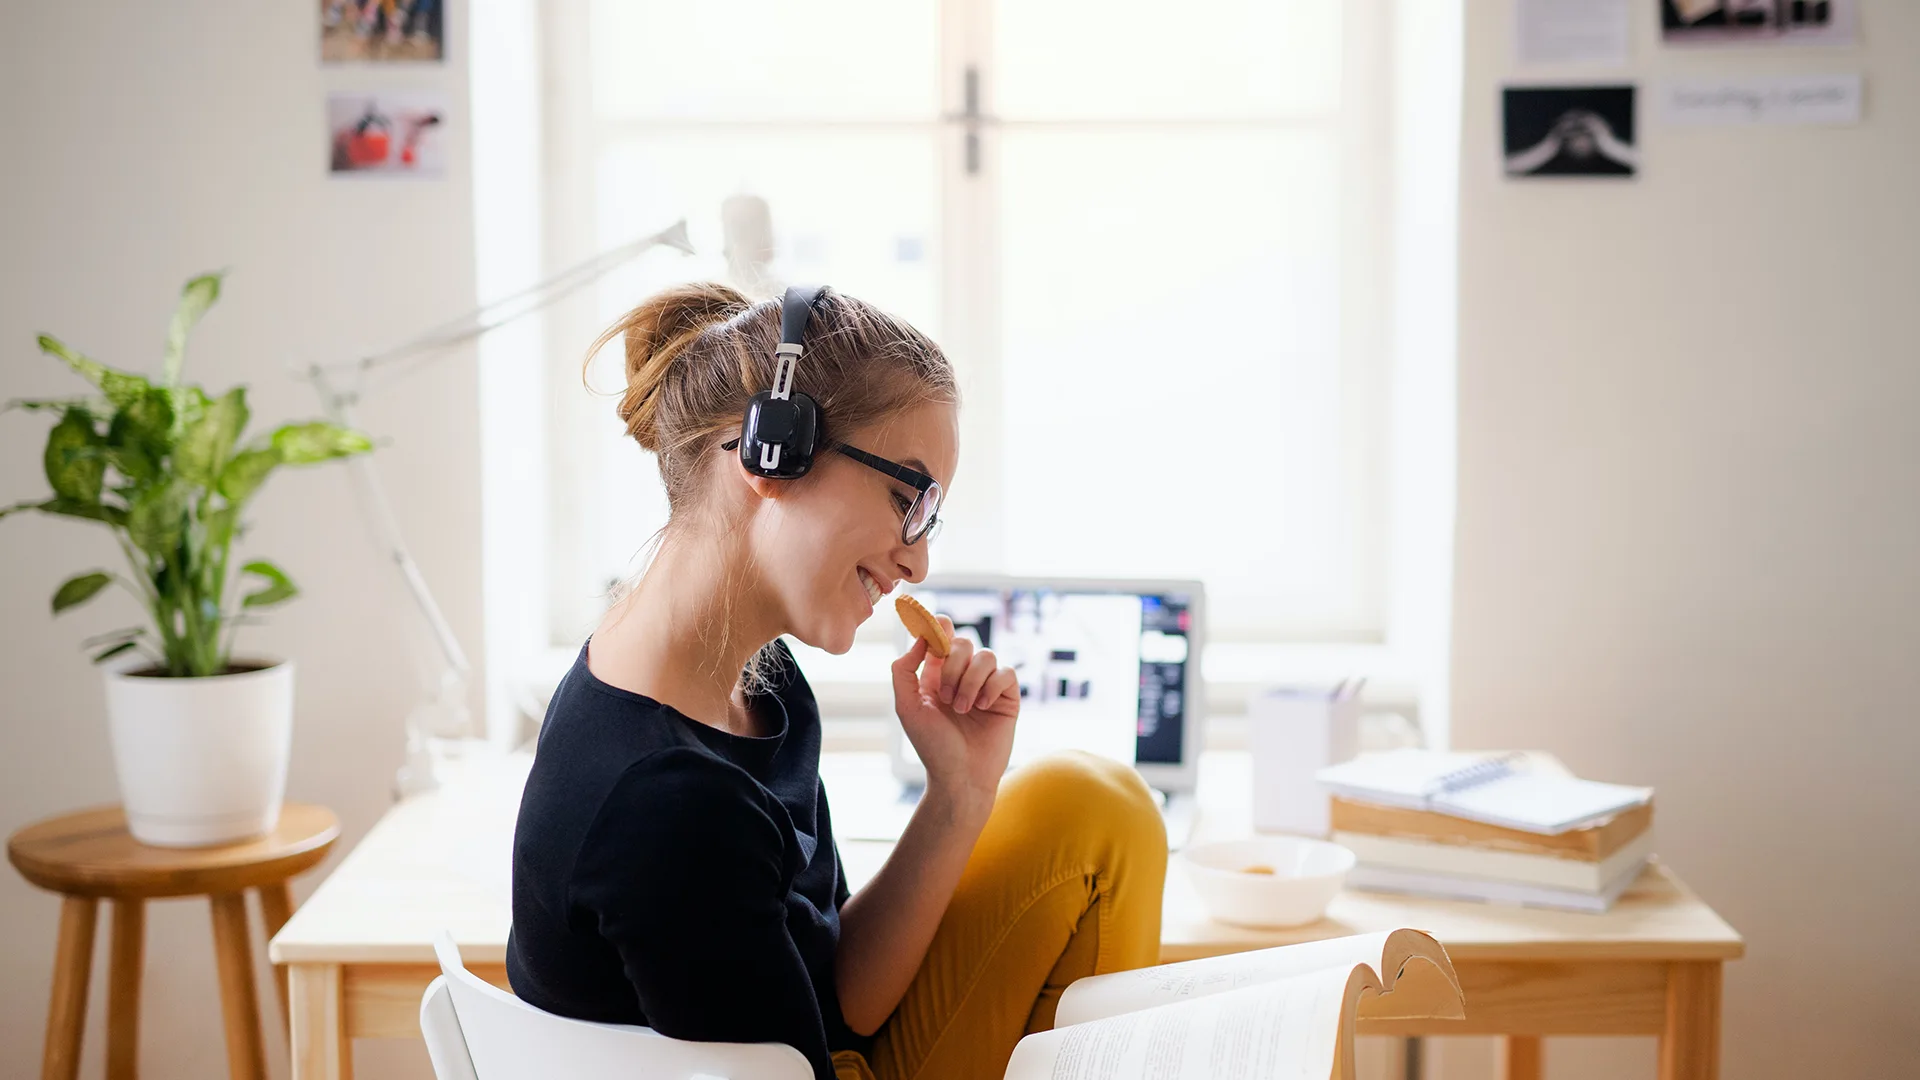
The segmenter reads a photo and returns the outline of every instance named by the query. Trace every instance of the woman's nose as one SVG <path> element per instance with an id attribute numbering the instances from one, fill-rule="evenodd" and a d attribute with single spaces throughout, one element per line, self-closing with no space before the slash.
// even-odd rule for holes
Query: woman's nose
<path id="1" fill-rule="evenodd" d="M 907 582 L 916 584 L 924 580 L 927 573 L 929 560 L 928 556 L 927 545 L 924 541 L 898 549 L 896 560 L 901 579 Z"/>

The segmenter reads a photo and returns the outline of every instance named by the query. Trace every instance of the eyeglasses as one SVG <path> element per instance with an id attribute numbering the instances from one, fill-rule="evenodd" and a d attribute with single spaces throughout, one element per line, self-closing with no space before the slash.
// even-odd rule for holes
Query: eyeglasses
<path id="1" fill-rule="evenodd" d="M 928 474 L 841 443 L 835 443 L 831 448 L 860 463 L 913 487 L 917 493 L 906 508 L 895 507 L 903 511 L 902 541 L 911 546 L 924 537 L 930 541 L 938 536 L 944 521 L 938 517 L 943 498 L 943 490 L 939 482 Z M 736 438 L 722 444 L 722 450 L 732 451 L 738 448 L 740 439 Z M 895 500 L 904 501 L 905 495 L 895 492 Z"/>

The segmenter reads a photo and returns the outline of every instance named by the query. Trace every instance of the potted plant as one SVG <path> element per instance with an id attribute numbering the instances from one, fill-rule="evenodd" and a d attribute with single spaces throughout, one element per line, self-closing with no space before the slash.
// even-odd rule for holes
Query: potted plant
<path id="1" fill-rule="evenodd" d="M 96 664 L 120 658 L 105 673 L 111 746 L 130 831 L 139 841 L 168 847 L 225 843 L 270 832 L 277 823 L 285 782 L 291 733 L 293 665 L 290 661 L 230 656 L 234 634 L 260 611 L 296 596 L 296 586 L 275 564 L 258 558 L 234 569 L 228 560 L 234 540 L 244 532 L 241 512 L 276 467 L 317 463 L 371 450 L 363 434 L 321 421 L 290 424 L 246 442 L 242 437 L 250 416 L 243 386 L 215 398 L 179 379 L 185 339 L 219 294 L 222 274 L 207 274 L 187 282 L 168 332 L 159 382 L 101 365 L 46 334 L 38 338 L 40 350 L 62 361 L 91 385 L 95 393 L 73 398 L 13 401 L 7 407 L 56 414 L 43 457 L 53 496 L 0 508 L 0 516 L 30 510 L 95 522 L 111 530 L 128 560 L 130 574 L 93 569 L 61 582 L 51 598 L 54 615 L 86 603 L 110 585 L 119 585 L 141 602 L 146 622 L 86 640 Z M 241 594 L 233 586 L 243 577 L 256 586 Z"/>

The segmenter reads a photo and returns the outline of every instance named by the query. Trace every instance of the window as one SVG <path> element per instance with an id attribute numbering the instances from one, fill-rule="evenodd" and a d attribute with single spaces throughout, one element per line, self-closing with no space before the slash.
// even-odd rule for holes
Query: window
<path id="1" fill-rule="evenodd" d="M 649 255 L 549 325 L 561 360 L 577 355 L 596 329 L 654 287 L 699 276 L 725 276 L 719 205 L 733 193 L 764 196 L 773 212 L 777 277 L 823 281 L 897 311 L 944 343 L 960 371 L 965 398 L 963 454 L 936 569 L 1203 577 L 1209 583 L 1214 637 L 1221 640 L 1370 640 L 1382 633 L 1380 444 L 1385 126 L 1380 81 L 1385 37 L 1369 4 L 1216 0 L 1176 5 L 1058 0 L 846 0 L 798 6 L 771 0 L 596 0 L 562 7 L 577 18 L 555 28 L 549 139 L 563 148 L 550 172 L 553 261 L 567 262 L 686 217 L 700 256 Z M 665 514 L 651 461 L 617 431 L 610 400 L 581 395 L 575 379 L 556 431 L 555 635 L 568 642 L 595 619 L 606 580 L 620 574 Z M 597 387 L 619 386 L 618 350 L 608 350 L 592 373 Z"/>
<path id="2" fill-rule="evenodd" d="M 901 314 L 944 345 L 962 381 L 962 461 L 932 556 L 933 570 L 1204 578 L 1210 591 L 1209 681 L 1272 678 L 1276 654 L 1390 641 L 1403 609 L 1386 585 L 1410 559 L 1386 526 L 1408 480 L 1403 463 L 1451 446 L 1445 422 L 1414 443 L 1398 436 L 1410 411 L 1400 379 L 1408 330 L 1450 329 L 1424 317 L 1394 323 L 1415 274 L 1450 266 L 1451 223 L 1429 213 L 1451 197 L 1452 157 L 1425 161 L 1447 192 L 1410 197 L 1402 156 L 1444 150 L 1456 100 L 1426 105 L 1403 80 L 1411 42 L 1458 50 L 1444 7 L 1384 0 L 1193 0 L 1177 5 L 1085 0 L 830 0 L 799 6 L 772 0 L 542 0 L 543 262 L 557 269 L 685 218 L 698 254 L 650 253 L 546 314 L 546 598 L 549 640 L 569 658 L 666 514 L 655 465 L 620 431 L 611 397 L 581 390 L 582 352 L 601 327 L 655 289 L 676 281 L 729 277 L 720 207 L 730 195 L 760 196 L 771 209 L 775 281 L 823 281 Z M 624 384 L 618 348 L 605 350 L 588 376 L 604 392 Z M 1440 125 L 1410 140 L 1404 115 L 1415 105 Z M 889 628 L 874 619 L 855 648 L 885 648 Z M 1421 231 L 1445 242 L 1410 260 L 1405 244 Z M 1438 64 L 1440 88 L 1457 90 L 1457 62 Z M 1435 311 L 1451 278 L 1421 287 Z"/>

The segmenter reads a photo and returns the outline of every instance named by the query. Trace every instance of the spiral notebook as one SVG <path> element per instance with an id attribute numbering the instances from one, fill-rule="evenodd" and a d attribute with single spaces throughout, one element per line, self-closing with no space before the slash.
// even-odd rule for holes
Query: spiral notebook
<path id="1" fill-rule="evenodd" d="M 1317 771 L 1314 777 L 1330 793 L 1361 801 L 1437 812 L 1523 831 L 1552 835 L 1598 823 L 1624 810 L 1644 804 L 1652 799 L 1653 789 L 1592 781 L 1530 768 L 1526 754 L 1487 755 L 1400 749 L 1362 757 Z"/>

